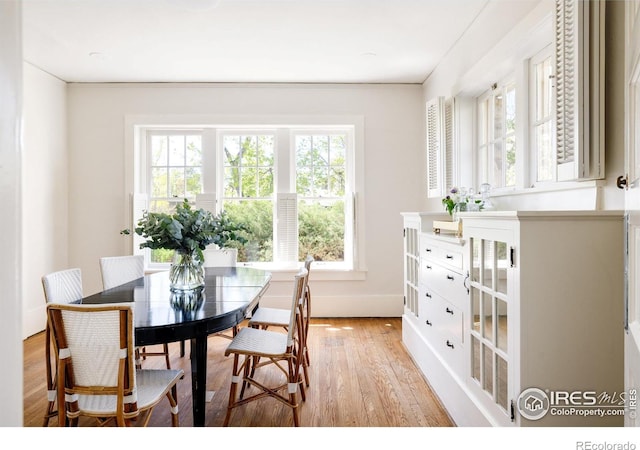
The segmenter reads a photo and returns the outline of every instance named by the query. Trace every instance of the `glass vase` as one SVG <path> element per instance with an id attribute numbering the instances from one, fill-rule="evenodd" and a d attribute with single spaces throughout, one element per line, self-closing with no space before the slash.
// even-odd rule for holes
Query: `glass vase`
<path id="1" fill-rule="evenodd" d="M 169 274 L 170 284 L 171 291 L 188 291 L 204 287 L 204 270 L 203 263 L 196 252 L 185 252 L 175 251 Z"/>
<path id="2" fill-rule="evenodd" d="M 459 213 L 462 212 L 466 212 L 467 210 L 467 204 L 465 203 L 457 203 L 454 207 L 452 216 L 453 222 L 455 222 L 459 221 Z"/>

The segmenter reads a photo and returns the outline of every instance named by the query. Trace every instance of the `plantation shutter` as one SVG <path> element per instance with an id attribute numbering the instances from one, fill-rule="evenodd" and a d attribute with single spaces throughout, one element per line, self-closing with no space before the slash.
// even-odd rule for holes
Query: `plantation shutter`
<path id="1" fill-rule="evenodd" d="M 277 195 L 277 201 L 276 205 L 277 211 L 277 241 L 276 254 L 273 259 L 278 262 L 298 262 L 298 224 L 297 201 L 297 194 L 281 193 Z"/>
<path id="2" fill-rule="evenodd" d="M 454 146 L 454 98 L 449 98 L 444 103 L 444 118 L 443 122 L 444 136 L 444 186 L 445 193 L 450 191 L 450 190 L 455 184 L 455 178 L 454 167 L 455 163 Z"/>
<path id="3" fill-rule="evenodd" d="M 590 1 L 576 0 L 556 0 L 555 21 L 555 48 L 556 138 L 556 152 L 558 181 L 603 178 L 604 172 L 604 2 L 597 0 Z"/>
<path id="4" fill-rule="evenodd" d="M 216 193 L 202 193 L 196 195 L 196 200 L 195 204 L 197 209 L 203 209 L 212 213 L 212 214 L 216 214 Z"/>
<path id="5" fill-rule="evenodd" d="M 142 217 L 145 211 L 148 210 L 148 196 L 145 194 L 136 193 L 131 195 L 131 214 L 132 222 L 130 227 L 132 239 L 132 255 L 143 254 L 144 250 L 140 248 L 140 244 L 144 242 L 143 238 L 135 233 L 135 229 L 139 221 Z"/>
<path id="6" fill-rule="evenodd" d="M 442 166 L 442 140 L 443 136 L 442 125 L 442 106 L 443 102 L 442 97 L 438 97 L 427 102 L 426 107 L 426 136 L 427 158 L 427 197 L 440 197 L 443 191 L 442 180 L 443 169 Z"/>

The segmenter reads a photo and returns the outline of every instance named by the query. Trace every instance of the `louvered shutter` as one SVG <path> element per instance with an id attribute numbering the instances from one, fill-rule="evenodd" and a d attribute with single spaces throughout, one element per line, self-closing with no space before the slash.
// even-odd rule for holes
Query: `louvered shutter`
<path id="1" fill-rule="evenodd" d="M 427 160 L 427 193 L 428 197 L 440 197 L 443 191 L 442 180 L 443 176 L 442 163 L 442 140 L 443 136 L 442 125 L 442 106 L 443 102 L 441 96 L 426 103 L 426 138 Z"/>
<path id="2" fill-rule="evenodd" d="M 282 193 L 277 195 L 277 243 L 275 261 L 280 262 L 296 262 L 298 259 L 298 224 L 297 201 L 297 194 Z"/>
<path id="3" fill-rule="evenodd" d="M 555 68 L 557 167 L 559 181 L 600 178 L 604 176 L 604 3 L 598 0 L 589 1 L 575 0 L 556 0 L 555 21 Z"/>
<path id="4" fill-rule="evenodd" d="M 143 238 L 135 233 L 135 228 L 146 210 L 148 210 L 148 196 L 145 194 L 138 194 L 131 194 L 131 216 L 132 220 L 131 227 L 132 242 L 133 242 L 132 254 L 142 254 L 144 253 L 143 249 L 140 249 L 140 244 L 144 242 Z"/>
<path id="5" fill-rule="evenodd" d="M 195 204 L 198 209 L 203 209 L 212 213 L 216 214 L 216 193 L 202 193 L 196 195 L 196 200 Z"/>
<path id="6" fill-rule="evenodd" d="M 444 103 L 444 116 L 443 120 L 444 140 L 444 186 L 445 193 L 450 191 L 450 190 L 455 184 L 455 174 L 454 170 L 455 166 L 454 122 L 454 98 L 449 98 Z"/>

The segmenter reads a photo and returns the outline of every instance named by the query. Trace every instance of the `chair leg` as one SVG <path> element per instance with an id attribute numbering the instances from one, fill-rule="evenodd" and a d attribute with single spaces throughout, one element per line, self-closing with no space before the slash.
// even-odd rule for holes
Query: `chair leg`
<path id="1" fill-rule="evenodd" d="M 167 397 L 170 403 L 171 409 L 171 413 L 172 427 L 179 427 L 179 417 L 178 413 L 177 394 L 177 387 L 175 384 L 167 394 Z"/>
<path id="2" fill-rule="evenodd" d="M 48 405 L 43 420 L 43 427 L 48 427 L 51 418 L 56 416 L 58 413 L 55 400 L 57 381 L 57 369 L 54 374 L 54 367 L 56 365 L 51 363 L 51 334 L 47 323 L 45 330 L 45 351 L 46 365 L 47 389 Z"/>
<path id="3" fill-rule="evenodd" d="M 165 356 L 165 360 L 167 369 L 171 369 L 171 367 L 169 355 L 169 350 L 168 345 L 169 344 L 165 343 L 163 344 L 163 348 Z"/>
<path id="4" fill-rule="evenodd" d="M 248 378 L 253 378 L 254 373 L 256 365 L 258 362 L 258 357 L 245 356 L 243 374 L 242 385 L 239 397 L 239 399 L 243 399 L 246 388 L 250 385 L 247 381 Z"/>
<path id="5" fill-rule="evenodd" d="M 299 415 L 296 394 L 300 379 L 299 372 L 297 368 L 293 368 L 297 366 L 297 362 L 295 365 L 292 358 L 288 358 L 289 386 L 288 384 L 289 400 L 289 406 L 291 406 L 293 413 L 293 421 L 295 427 L 299 427 Z M 303 391 L 301 391 L 301 395 L 304 397 Z"/>
<path id="6" fill-rule="evenodd" d="M 234 408 L 237 388 L 237 384 L 239 380 L 239 373 L 238 369 L 239 355 L 234 353 L 234 355 L 231 384 L 228 405 L 226 414 L 223 425 L 224 427 L 228 426 L 232 410 Z"/>

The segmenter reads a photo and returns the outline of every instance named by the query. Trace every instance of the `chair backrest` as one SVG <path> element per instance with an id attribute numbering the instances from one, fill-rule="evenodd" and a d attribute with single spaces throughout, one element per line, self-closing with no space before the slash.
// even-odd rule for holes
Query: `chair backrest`
<path id="1" fill-rule="evenodd" d="M 220 249 L 208 249 L 204 250 L 204 267 L 235 267 L 237 264 L 237 249 L 233 248 L 224 248 Z"/>
<path id="2" fill-rule="evenodd" d="M 312 255 L 307 255 L 306 260 L 305 258 L 304 266 L 307 271 L 310 271 L 311 263 L 315 261 Z"/>
<path id="3" fill-rule="evenodd" d="M 54 272 L 46 275 L 42 277 L 42 281 L 45 298 L 46 303 L 57 303 L 66 304 L 83 299 L 83 294 L 81 270 L 77 268 L 70 269 Z"/>
<path id="4" fill-rule="evenodd" d="M 309 286 L 308 281 L 310 274 L 311 264 L 315 261 L 313 257 L 309 254 L 306 258 L 304 263 L 304 267 L 307 271 L 307 280 L 306 289 L 305 291 L 308 297 L 310 294 L 310 290 Z"/>
<path id="5" fill-rule="evenodd" d="M 58 354 L 59 380 L 64 380 L 64 391 L 70 412 L 77 410 L 75 394 L 92 395 L 118 395 L 118 409 L 124 411 L 122 404 L 127 403 L 127 413 L 134 413 L 137 409 L 137 401 L 135 391 L 135 368 L 133 328 L 133 311 L 130 305 L 119 304 L 115 305 L 49 304 L 47 308 L 48 322 Z M 65 401 L 59 390 L 59 400 Z"/>
<path id="6" fill-rule="evenodd" d="M 302 332 L 297 327 L 302 325 L 298 320 L 301 312 L 300 307 L 303 298 L 305 294 L 308 271 L 302 267 L 299 272 L 295 275 L 291 309 L 291 314 L 288 327 L 288 346 L 292 346 L 298 332 Z"/>
<path id="7" fill-rule="evenodd" d="M 129 256 L 101 257 L 100 261 L 100 266 L 103 285 L 103 289 L 109 289 L 129 282 L 144 276 L 144 255 L 131 255 Z"/>

